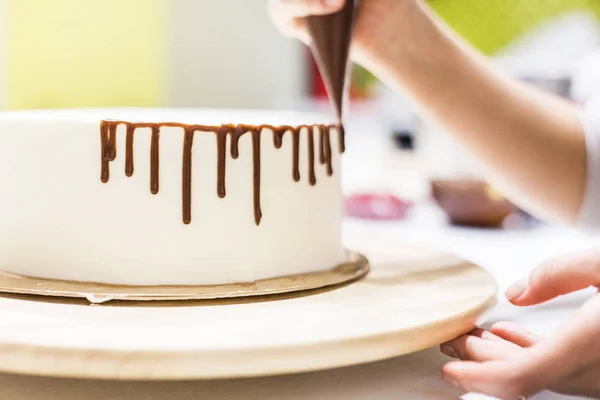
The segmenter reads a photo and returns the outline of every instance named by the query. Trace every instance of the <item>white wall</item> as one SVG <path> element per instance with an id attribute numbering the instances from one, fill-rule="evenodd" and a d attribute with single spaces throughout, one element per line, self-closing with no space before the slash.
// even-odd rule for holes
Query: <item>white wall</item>
<path id="1" fill-rule="evenodd" d="M 170 103 L 174 106 L 243 107 L 248 108 L 292 108 L 304 92 L 305 67 L 303 46 L 292 40 L 282 37 L 269 22 L 266 10 L 267 0 L 172 0 L 170 13 L 173 35 L 172 51 Z"/>

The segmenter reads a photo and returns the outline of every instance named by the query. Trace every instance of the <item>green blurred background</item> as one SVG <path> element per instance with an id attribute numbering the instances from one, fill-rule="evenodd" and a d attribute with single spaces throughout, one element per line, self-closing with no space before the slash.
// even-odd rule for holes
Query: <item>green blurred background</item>
<path id="1" fill-rule="evenodd" d="M 470 43 L 485 54 L 492 56 L 513 43 L 536 27 L 552 19 L 568 13 L 580 12 L 589 13 L 600 20 L 600 0 L 445 0 L 428 0 L 429 5 L 458 33 Z M 356 67 L 355 72 L 356 84 L 367 92 L 374 84 L 375 78 L 361 67 Z"/>
<path id="2" fill-rule="evenodd" d="M 476 47 L 490 56 L 500 50 L 528 31 L 533 27 L 550 19 L 569 12 L 581 11 L 590 12 L 600 18 L 600 0 L 486 0 L 482 1 L 466 0 L 429 0 L 430 5 L 441 16 L 460 34 Z"/>

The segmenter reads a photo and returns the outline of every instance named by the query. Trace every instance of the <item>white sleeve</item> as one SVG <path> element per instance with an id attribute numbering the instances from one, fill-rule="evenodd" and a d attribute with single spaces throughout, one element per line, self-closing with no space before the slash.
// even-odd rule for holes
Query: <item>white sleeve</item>
<path id="1" fill-rule="evenodd" d="M 577 224 L 583 228 L 596 229 L 600 229 L 600 95 L 591 98 L 587 103 L 586 103 L 581 112 L 580 116 L 585 135 L 587 154 L 587 169 L 586 188 L 582 205 L 578 217 Z"/>

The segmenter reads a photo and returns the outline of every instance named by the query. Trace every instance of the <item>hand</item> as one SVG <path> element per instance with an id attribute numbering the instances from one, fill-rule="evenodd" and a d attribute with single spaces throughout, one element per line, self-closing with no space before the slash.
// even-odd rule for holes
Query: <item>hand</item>
<path id="1" fill-rule="evenodd" d="M 360 12 L 357 17 L 354 38 L 352 46 L 352 52 L 354 60 L 373 51 L 377 45 L 383 44 L 388 48 L 393 42 L 385 40 L 393 35 L 394 31 L 402 22 L 398 20 L 398 16 L 404 13 L 404 9 L 415 4 L 419 0 L 360 0 Z M 269 14 L 271 19 L 283 34 L 302 40 L 305 44 L 309 44 L 309 39 L 304 22 L 304 18 L 311 15 L 325 15 L 339 11 L 347 0 L 269 0 Z"/>
<path id="2" fill-rule="evenodd" d="M 441 349 L 446 355 L 463 360 L 446 364 L 443 370 L 444 379 L 461 387 L 466 390 L 507 399 L 516 399 L 535 394 L 540 390 L 547 389 L 567 394 L 600 397 L 600 298 L 600 294 L 595 294 L 577 313 L 550 338 L 540 337 L 512 323 L 501 322 L 494 325 L 489 332 L 478 329 L 442 345 Z M 525 306 L 539 304 L 559 296 L 600 284 L 600 248 L 555 259 L 545 263 L 533 271 L 528 278 L 516 283 L 505 292 L 508 298 L 514 305 Z"/>
<path id="3" fill-rule="evenodd" d="M 586 143 L 578 109 L 574 104 L 510 79 L 490 66 L 486 59 L 457 35 L 429 8 L 424 0 L 360 0 L 355 31 L 351 51 L 352 59 L 367 69 L 381 81 L 411 100 L 424 118 L 430 120 L 450 135 L 483 164 L 482 168 L 493 184 L 519 206 L 542 218 L 573 222 L 579 214 L 586 183 Z M 308 42 L 304 21 L 305 16 L 331 13 L 341 9 L 343 0 L 326 7 L 325 0 L 268 0 L 271 19 L 285 33 Z"/>

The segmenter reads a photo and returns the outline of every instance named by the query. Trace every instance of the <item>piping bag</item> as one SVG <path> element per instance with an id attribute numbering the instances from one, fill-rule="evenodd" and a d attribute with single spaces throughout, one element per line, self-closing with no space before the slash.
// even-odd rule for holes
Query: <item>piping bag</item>
<path id="1" fill-rule="evenodd" d="M 306 20 L 309 34 L 311 39 L 310 46 L 326 88 L 330 100 L 336 112 L 340 129 L 344 130 L 343 125 L 344 109 L 348 94 L 350 64 L 349 60 L 350 46 L 354 28 L 355 18 L 358 10 L 359 0 L 346 0 L 345 6 L 338 12 L 330 15 L 306 17 Z M 411 204 L 391 196 L 372 194 L 363 194 L 349 197 L 345 199 L 345 212 L 347 216 L 364 219 L 390 220 L 397 219 L 403 219 Z"/>
<path id="2" fill-rule="evenodd" d="M 310 47 L 325 85 L 331 103 L 337 115 L 338 122 L 341 127 L 343 120 L 343 114 L 348 94 L 348 89 L 350 64 L 349 59 L 350 47 L 359 0 L 346 0 L 344 7 L 339 11 L 333 14 L 318 16 L 311 16 L 306 18 L 308 30 L 311 39 Z"/>

